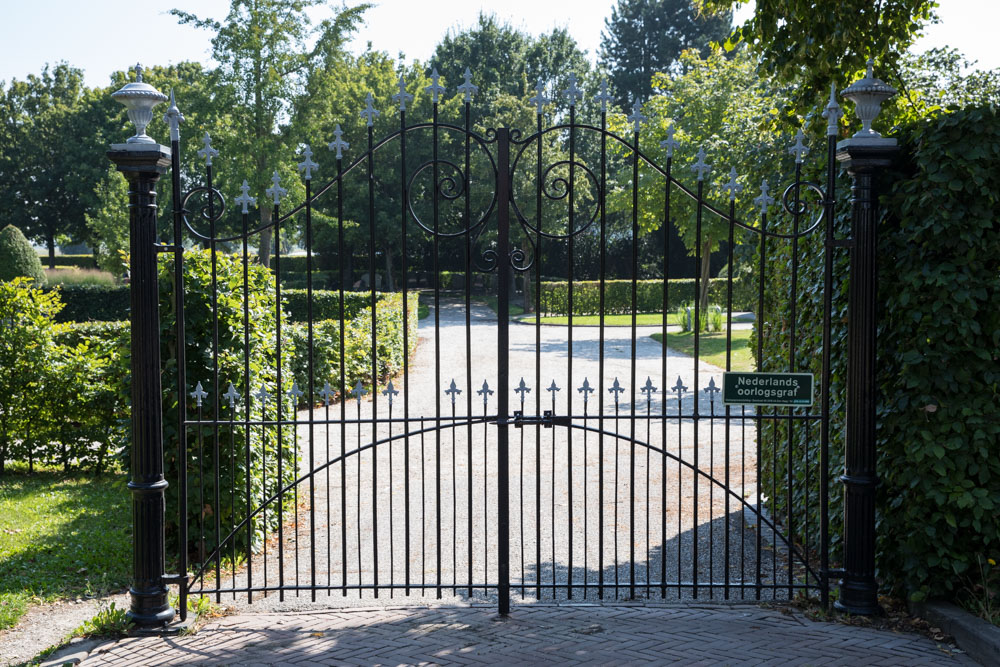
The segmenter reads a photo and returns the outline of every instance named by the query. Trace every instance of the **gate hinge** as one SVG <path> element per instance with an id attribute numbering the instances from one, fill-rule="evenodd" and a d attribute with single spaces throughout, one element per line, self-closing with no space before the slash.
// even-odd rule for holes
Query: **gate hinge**
<path id="1" fill-rule="evenodd" d="M 166 573 L 161 576 L 162 581 L 166 584 L 186 585 L 190 575 L 174 574 L 168 574 Z"/>
<path id="2" fill-rule="evenodd" d="M 163 244 L 157 244 L 159 243 L 153 245 L 157 253 L 163 253 L 176 252 L 179 250 L 183 250 L 183 247 L 175 245 Z"/>
<path id="3" fill-rule="evenodd" d="M 554 426 L 571 426 L 571 420 L 568 416 L 562 415 L 555 415 L 552 410 L 545 410 L 541 416 L 525 416 L 522 411 L 514 411 L 511 422 L 515 428 L 522 428 L 523 425 L 540 424 L 546 428 L 551 428 Z"/>

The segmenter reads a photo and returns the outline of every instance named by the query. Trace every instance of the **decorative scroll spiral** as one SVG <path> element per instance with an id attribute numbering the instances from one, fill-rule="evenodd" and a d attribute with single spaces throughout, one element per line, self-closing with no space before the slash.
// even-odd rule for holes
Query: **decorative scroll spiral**
<path id="1" fill-rule="evenodd" d="M 809 205 L 801 199 L 801 189 L 811 190 L 819 197 L 821 204 L 826 202 L 826 195 L 822 188 L 817 184 L 807 181 L 798 181 L 791 184 L 784 190 L 781 199 L 783 209 L 789 214 L 795 216 L 803 215 L 808 212 Z M 825 206 L 821 206 L 818 217 L 804 230 L 799 232 L 800 236 L 808 234 L 818 227 L 825 218 Z"/>
<path id="2" fill-rule="evenodd" d="M 452 174 L 440 176 L 436 184 L 434 184 L 435 196 L 439 196 L 447 201 L 453 201 L 458 199 L 466 193 L 466 174 L 460 166 L 449 160 L 440 158 L 436 160 L 430 160 L 420 165 L 410 177 L 407 186 L 407 208 L 414 221 L 425 231 L 432 236 L 436 236 L 440 238 L 453 238 L 472 233 L 484 224 L 496 205 L 497 195 L 494 189 L 490 204 L 480 217 L 474 222 L 455 232 L 443 232 L 439 229 L 435 232 L 433 224 L 429 225 L 422 220 L 416 210 L 413 198 L 415 181 L 421 174 L 437 165 L 442 165 L 451 170 Z M 496 169 L 494 165 L 494 174 Z"/>
<path id="3" fill-rule="evenodd" d="M 220 240 L 198 232 L 192 225 L 188 216 L 191 212 L 189 205 L 190 200 L 199 193 L 208 193 L 207 200 L 201 205 L 196 207 L 197 216 L 211 225 L 220 220 L 224 215 L 227 208 L 225 198 L 218 189 L 205 186 L 197 186 L 184 195 L 181 202 L 181 211 L 185 227 L 197 238 L 204 241 Z M 212 209 L 213 199 L 217 202 L 212 216 Z"/>
<path id="4" fill-rule="evenodd" d="M 582 233 L 591 227 L 598 217 L 603 199 L 603 195 L 598 178 L 588 166 L 579 161 L 561 160 L 547 166 L 542 173 L 541 192 L 548 199 L 552 201 L 559 201 L 570 197 L 570 188 L 568 179 L 561 176 L 549 177 L 555 169 L 569 164 L 570 169 L 580 169 L 585 175 L 589 185 L 597 194 L 592 211 L 582 216 L 586 220 L 585 224 L 573 229 L 573 220 L 569 221 L 570 227 L 567 234 L 555 234 L 542 231 L 524 215 L 517 203 L 517 193 L 512 190 L 511 197 L 511 203 L 519 222 L 526 231 L 534 234 L 538 234 L 547 239 L 564 240 Z M 516 168 L 516 162 L 520 157 L 520 153 L 515 160 L 512 170 Z"/>
<path id="5" fill-rule="evenodd" d="M 485 263 L 481 264 L 477 261 L 475 262 L 477 271 L 484 273 L 491 273 L 496 270 L 499 260 L 499 254 L 494 248 L 487 248 L 482 253 L 482 258 Z"/>
<path id="6" fill-rule="evenodd" d="M 524 272 L 532 268 L 534 264 L 534 254 L 529 260 L 528 256 L 522 248 L 518 247 L 514 247 L 509 253 L 508 257 L 511 267 L 518 272 Z"/>

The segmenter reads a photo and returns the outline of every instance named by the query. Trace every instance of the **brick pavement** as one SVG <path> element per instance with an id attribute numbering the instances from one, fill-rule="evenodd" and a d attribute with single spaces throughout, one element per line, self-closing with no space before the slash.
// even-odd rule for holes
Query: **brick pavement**
<path id="1" fill-rule="evenodd" d="M 748 606 L 586 605 L 533 604 L 515 607 L 510 619 L 500 620 L 492 606 L 409 607 L 246 614 L 219 619 L 190 636 L 128 638 L 96 648 L 82 664 L 88 667 L 103 665 L 286 665 L 511 664 L 628 664 L 675 663 L 705 665 L 917 665 L 976 664 L 964 655 L 920 636 L 808 620 L 797 612 Z"/>

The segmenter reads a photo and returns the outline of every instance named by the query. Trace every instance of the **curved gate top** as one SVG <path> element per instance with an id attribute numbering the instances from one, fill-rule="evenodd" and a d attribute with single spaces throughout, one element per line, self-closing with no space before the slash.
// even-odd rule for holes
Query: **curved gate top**
<path id="1" fill-rule="evenodd" d="M 673 156 L 683 150 L 670 127 L 656 146 L 641 142 L 642 109 L 637 102 L 619 132 L 610 128 L 606 89 L 584 114 L 575 77 L 567 88 L 568 112 L 551 126 L 544 123 L 545 89 L 538 87 L 535 130 L 474 128 L 471 102 L 476 89 L 466 69 L 461 123 L 439 120 L 443 86 L 433 77 L 431 120 L 408 121 L 406 81 L 393 98 L 400 126 L 386 137 L 375 137 L 376 101 L 368 95 L 362 146 L 351 146 L 337 124 L 325 159 L 304 145 L 296 165 L 302 181 L 293 183 L 276 168 L 269 188 L 256 194 L 245 180 L 229 206 L 212 167 L 218 152 L 203 135 L 204 183 L 183 192 L 180 168 L 180 112 L 171 98 L 169 150 L 143 135 L 154 105 L 165 98 L 140 80 L 119 92 L 140 132 L 110 154 L 132 181 L 134 475 L 136 539 L 132 616 L 145 624 L 167 621 L 166 584 L 179 585 L 183 619 L 188 595 L 300 597 L 452 596 L 495 601 L 506 615 L 512 599 L 790 599 L 800 592 L 827 600 L 830 578 L 828 526 L 831 329 L 833 216 L 839 107 L 831 94 L 824 183 L 803 179 L 806 149 L 801 131 L 789 151 L 789 184 L 775 197 L 765 177 L 746 211 L 736 203 L 746 179 L 734 171 L 719 191 L 706 176 L 726 159 L 698 149 L 695 163 L 679 174 Z M 752 369 L 751 385 L 776 372 L 787 382 L 797 372 L 795 278 L 802 260 L 824 269 L 822 367 L 813 398 L 770 405 L 723 394 L 724 378 Z M 791 300 L 789 362 L 781 367 L 736 368 L 733 363 L 750 330 L 759 361 L 781 299 Z M 168 169 L 172 175 L 173 242 L 156 240 L 155 182 Z M 160 340 L 157 253 L 172 255 L 170 301 L 173 335 Z M 707 288 L 702 254 L 708 229 L 721 236 L 726 271 Z M 768 254 L 778 251 L 792 263 L 792 294 L 777 293 L 768 286 Z M 677 260 L 677 225 L 693 225 L 694 257 Z M 257 266 L 251 252 L 274 242 L 273 267 Z M 792 460 L 805 460 L 805 482 L 792 477 Z M 163 478 L 164 446 L 177 476 Z M 189 298 L 198 300 L 198 322 L 188 322 Z M 164 576 L 164 554 L 181 574 Z M 718 351 L 713 364 L 703 360 L 706 346 Z M 289 238 L 304 252 L 289 255 Z M 209 276 L 197 283 L 190 266 Z"/>

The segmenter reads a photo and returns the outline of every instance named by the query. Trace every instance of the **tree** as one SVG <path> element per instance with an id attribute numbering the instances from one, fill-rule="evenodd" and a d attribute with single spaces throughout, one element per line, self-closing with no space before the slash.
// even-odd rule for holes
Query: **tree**
<path id="1" fill-rule="evenodd" d="M 0 120 L 3 148 L 0 152 L 0 219 L 19 227 L 27 237 L 47 245 L 50 267 L 54 266 L 55 248 L 60 237 L 76 240 L 88 240 L 84 214 L 92 200 L 92 187 L 105 169 L 102 153 L 106 150 L 95 127 L 81 119 L 81 112 L 97 94 L 83 86 L 83 72 L 63 62 L 51 68 L 47 65 L 40 75 L 29 75 L 25 81 L 14 80 L 5 88 L 0 89 Z"/>
<path id="2" fill-rule="evenodd" d="M 753 17 L 737 28 L 727 42 L 727 49 L 744 42 L 761 59 L 762 70 L 783 82 L 795 85 L 792 95 L 793 106 L 800 114 L 813 107 L 818 96 L 828 92 L 832 82 L 841 90 L 860 72 L 864 72 L 866 59 L 874 58 L 879 76 L 900 88 L 899 63 L 924 26 L 935 19 L 936 0 L 843 0 L 818 4 L 813 0 L 757 0 Z M 739 0 L 697 0 L 702 8 L 708 11 L 726 10 L 740 4 Z"/>
<path id="3" fill-rule="evenodd" d="M 692 49 L 681 55 L 681 75 L 654 74 L 653 87 L 659 91 L 642 109 L 648 120 L 641 128 L 640 145 L 644 153 L 655 155 L 671 127 L 674 131 L 673 139 L 680 143 L 673 156 L 673 175 L 693 189 L 696 183 L 692 171 L 699 149 L 705 149 L 705 161 L 713 167 L 704 180 L 705 197 L 723 207 L 727 196 L 723 186 L 729 178 L 730 168 L 735 168 L 742 191 L 737 200 L 738 217 L 751 223 L 757 219 L 751 201 L 760 193 L 760 177 L 767 179 L 772 193 L 778 192 L 778 178 L 791 166 L 786 162 L 789 137 L 778 135 L 779 126 L 796 121 L 781 116 L 785 91 L 774 87 L 757 75 L 757 61 L 744 48 L 729 57 L 717 48 L 705 59 Z M 699 301 L 703 311 L 707 306 L 711 255 L 728 236 L 729 224 L 713 215 L 703 215 L 701 238 L 697 234 L 695 205 L 687 196 L 677 196 L 672 200 L 670 217 L 691 256 L 701 255 Z M 663 221 L 663 179 L 658 175 L 640 171 L 639 227 L 642 234 L 660 229 Z M 631 210 L 631 180 L 618 183 L 609 200 L 609 211 Z M 618 115 L 613 126 L 624 136 L 631 136 L 631 125 L 627 129 L 625 119 Z"/>
<path id="4" fill-rule="evenodd" d="M 218 72 L 220 82 L 231 89 L 233 95 L 228 140 L 229 149 L 242 160 L 243 172 L 254 192 L 263 194 L 278 163 L 292 154 L 288 134 L 280 124 L 291 109 L 313 66 L 329 60 L 331 54 L 342 52 L 348 35 L 356 29 L 368 4 L 343 9 L 313 28 L 306 10 L 324 4 L 326 0 L 231 0 L 230 9 L 224 23 L 198 17 L 193 14 L 175 9 L 170 12 L 181 22 L 213 31 L 213 56 L 220 64 Z M 270 263 L 271 231 L 269 227 L 260 235 L 259 262 L 266 267 Z M 263 204 L 260 208 L 262 225 L 271 222 L 271 208 Z M 306 43 L 311 38 L 317 39 L 313 48 L 307 48 Z"/>
<path id="5" fill-rule="evenodd" d="M 41 283 L 45 283 L 45 275 L 37 254 L 29 242 L 18 228 L 12 225 L 8 225 L 0 230 L 0 281 L 8 281 L 18 277 L 27 277 Z"/>
<path id="6" fill-rule="evenodd" d="M 694 48 L 707 55 L 710 42 L 724 40 L 731 32 L 732 14 L 728 9 L 712 14 L 699 11 L 690 0 L 618 0 L 602 31 L 600 61 L 610 74 L 618 105 L 627 110 L 636 100 L 644 101 L 650 97 L 650 83 L 655 72 L 666 72 L 675 64 L 684 50 Z"/>

